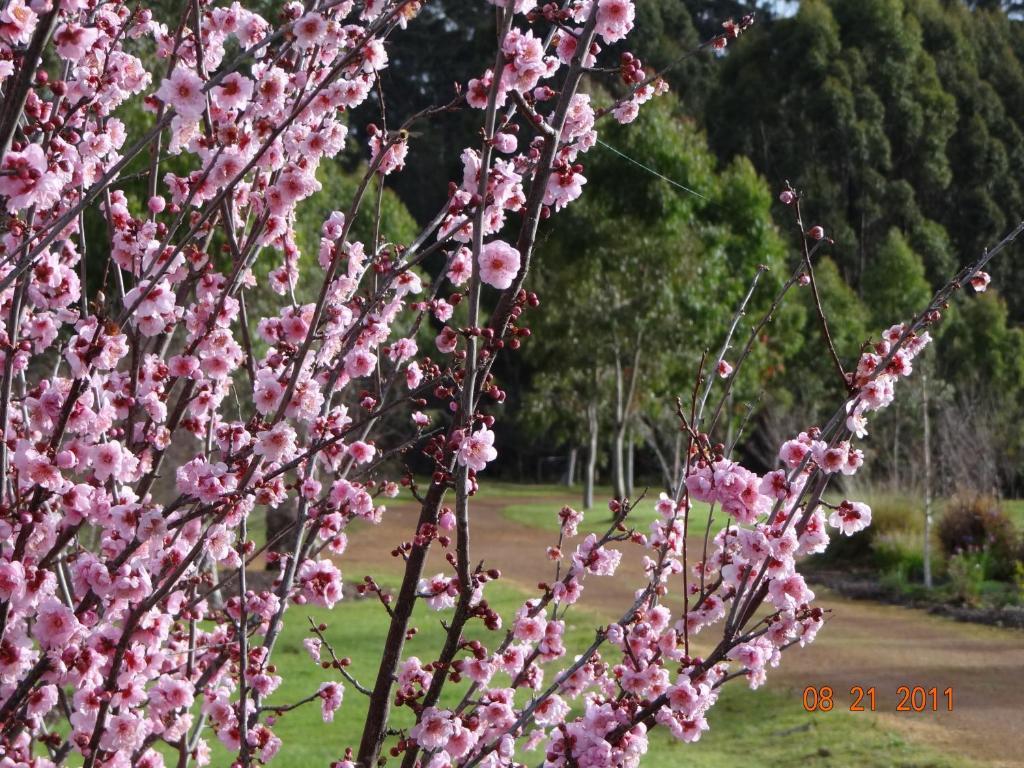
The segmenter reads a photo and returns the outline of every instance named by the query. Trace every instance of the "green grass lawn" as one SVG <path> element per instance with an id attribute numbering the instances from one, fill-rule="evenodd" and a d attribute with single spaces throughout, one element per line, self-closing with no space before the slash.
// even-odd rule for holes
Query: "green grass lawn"
<path id="1" fill-rule="evenodd" d="M 973 766 L 968 760 L 946 757 L 928 745 L 910 742 L 882 726 L 871 714 L 835 710 L 829 713 L 808 713 L 803 710 L 799 691 L 773 690 L 770 677 L 768 688 L 751 692 L 741 680 L 729 684 L 709 718 L 711 729 L 697 744 L 679 744 L 661 729 L 654 731 L 645 765 L 655 768 L 675 768 L 683 765 L 698 768 L 723 768 L 740 763 L 753 765 L 854 767 L 913 766 L 917 768 L 948 768 Z M 370 600 L 346 600 L 331 611 L 299 606 L 291 607 L 273 659 L 285 681 L 270 701 L 284 706 L 308 696 L 326 679 L 340 680 L 337 674 L 313 664 L 301 643 L 309 635 L 307 616 L 329 625 L 325 634 L 339 655 L 352 658 L 351 673 L 367 686 L 372 685 L 389 618 L 377 602 Z M 357 747 L 365 715 L 366 697 L 346 683 L 345 701 L 332 723 L 323 723 L 317 702 L 283 715 L 274 727 L 286 744 L 273 764 L 285 768 L 324 766 L 343 757 L 345 747 Z M 526 485 L 491 483 L 482 485 L 481 499 L 507 501 L 503 513 L 509 520 L 551 531 L 558 530 L 558 511 L 564 503 L 579 508 L 579 489 L 556 485 Z M 444 614 L 429 610 L 421 603 L 414 618 L 419 632 L 406 646 L 406 654 L 431 659 L 440 645 Z M 595 615 L 579 612 L 569 615 L 566 640 L 570 658 L 592 640 L 594 627 L 602 622 Z M 527 596 L 509 584 L 496 583 L 488 589 L 488 599 L 503 616 L 510 616 Z M 587 531 L 604 529 L 612 518 L 605 504 L 611 489 L 595 490 L 596 507 L 588 513 L 582 528 Z M 632 518 L 634 526 L 645 533 L 655 516 L 656 490 L 641 502 Z M 213 766 L 230 766 L 231 758 L 211 731 L 206 735 L 214 751 Z M 1006 502 L 1003 507 L 1024 527 L 1024 501 Z M 450 704 L 465 690 L 465 684 L 448 686 L 442 703 Z M 410 724 L 408 710 L 400 709 L 394 716 L 393 727 L 402 728 Z M 538 765 L 544 757 L 540 752 L 519 757 L 528 765 Z M 701 504 L 693 518 L 703 526 L 707 507 Z M 537 497 L 548 497 L 550 501 L 534 502 Z M 494 645 L 494 635 L 488 636 L 488 645 Z M 472 634 L 483 638 L 478 626 Z"/>
<path id="2" fill-rule="evenodd" d="M 560 525 L 559 510 L 565 505 L 582 510 L 578 490 L 564 486 L 521 486 L 515 494 L 505 493 L 503 489 L 492 490 L 489 498 L 504 499 L 510 503 L 501 511 L 507 519 L 525 525 L 557 533 Z M 595 507 L 586 512 L 580 531 L 585 533 L 602 532 L 612 523 L 612 515 L 607 506 L 607 499 L 611 498 L 611 489 L 602 489 L 603 493 L 595 492 Z M 659 517 L 654 507 L 660 491 L 651 490 L 642 498 L 627 519 L 626 525 L 647 534 L 650 528 L 650 524 Z M 699 502 L 694 504 L 691 521 L 696 530 L 703 531 L 707 523 L 709 505 Z M 712 523 L 714 532 L 719 530 L 726 521 L 727 516 L 719 512 Z M 517 502 L 517 498 L 543 496 L 550 496 L 550 501 Z"/>
<path id="3" fill-rule="evenodd" d="M 1014 523 L 1019 530 L 1024 531 L 1024 499 L 1016 499 L 1014 500 L 1003 500 L 1001 503 L 1003 509 L 1014 522 Z"/>
<path id="4" fill-rule="evenodd" d="M 737 764 L 786 766 L 809 765 L 866 768 L 900 765 L 928 768 L 968 767 L 971 763 L 945 758 L 929 747 L 908 742 L 879 725 L 870 714 L 841 711 L 814 714 L 803 711 L 799 692 L 768 690 L 750 691 L 741 680 L 728 685 L 709 717 L 711 729 L 698 744 L 676 743 L 666 732 L 654 731 L 645 764 L 654 768 L 672 768 L 683 765 L 698 768 L 723 768 Z M 307 616 L 329 625 L 325 634 L 339 654 L 353 658 L 352 673 L 367 686 L 372 684 L 388 618 L 376 601 L 351 599 L 330 611 L 293 606 L 273 657 L 284 680 L 271 702 L 288 705 L 312 693 L 321 681 L 338 678 L 312 662 L 301 643 L 309 634 Z M 282 715 L 274 728 L 285 744 L 273 765 L 283 768 L 312 768 L 342 758 L 346 746 L 357 746 L 365 713 L 366 698 L 346 683 L 345 701 L 332 723 L 323 723 L 318 702 Z M 418 635 L 407 645 L 407 653 L 427 659 L 437 650 L 443 631 L 438 620 L 444 615 L 427 610 L 417 610 Z M 566 638 L 570 658 L 592 640 L 596 618 L 583 612 L 569 616 Z M 504 615 L 510 615 L 525 596 L 514 588 L 498 583 L 488 590 L 489 601 Z M 212 766 L 230 766 L 231 758 L 210 731 L 207 736 L 214 750 Z M 392 724 L 399 728 L 410 725 L 407 709 L 397 710 Z M 520 756 L 527 765 L 540 764 L 543 754 L 539 752 Z M 445 700 L 449 703 L 464 690 L 464 685 L 449 686 Z"/>

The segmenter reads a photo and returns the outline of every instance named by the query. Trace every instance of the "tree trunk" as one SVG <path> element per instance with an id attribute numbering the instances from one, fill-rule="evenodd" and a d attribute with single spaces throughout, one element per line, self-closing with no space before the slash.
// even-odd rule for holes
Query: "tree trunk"
<path id="1" fill-rule="evenodd" d="M 677 430 L 675 438 L 672 477 L 670 481 L 669 493 L 671 494 L 675 492 L 681 482 L 682 462 L 682 456 L 683 434 L 681 430 Z"/>
<path id="2" fill-rule="evenodd" d="M 624 414 L 624 375 L 620 355 L 616 351 L 615 366 L 615 391 L 614 426 L 612 440 L 612 480 L 614 499 L 621 500 L 625 497 L 624 452 L 625 423 Z"/>
<path id="3" fill-rule="evenodd" d="M 922 399 L 924 443 L 924 510 L 923 555 L 924 584 L 926 588 L 931 589 L 933 585 L 931 562 L 931 545 L 930 540 L 931 524 L 932 488 L 930 437 L 930 423 L 928 393 L 928 381 L 927 374 L 923 369 L 921 374 L 922 384 Z"/>
<path id="4" fill-rule="evenodd" d="M 623 368 L 622 351 L 617 345 L 615 352 L 615 422 L 613 446 L 613 482 L 615 499 L 622 500 L 629 494 L 626 479 L 625 452 L 626 436 L 629 424 L 632 405 L 636 392 L 640 359 L 641 342 L 643 334 L 641 329 L 636 335 L 630 369 L 628 386 L 625 379 L 626 373 Z"/>
<path id="5" fill-rule="evenodd" d="M 595 475 L 597 462 L 598 440 L 598 415 L 597 402 L 588 405 L 587 409 L 588 423 L 588 458 L 584 476 L 583 503 L 584 510 L 593 508 Z"/>
<path id="6" fill-rule="evenodd" d="M 569 450 L 567 466 L 564 483 L 567 486 L 573 486 L 575 483 L 576 465 L 578 452 L 578 448 L 574 446 Z"/>
<path id="7" fill-rule="evenodd" d="M 224 596 L 220 587 L 220 581 L 217 563 L 213 560 L 212 556 L 207 553 L 202 560 L 202 568 L 208 571 L 214 589 L 211 591 L 209 600 L 212 607 L 216 610 L 221 610 L 224 606 Z"/>
<path id="8" fill-rule="evenodd" d="M 631 435 L 627 435 L 627 445 L 625 483 L 626 496 L 631 499 L 634 497 L 635 475 L 635 445 Z"/>
<path id="9" fill-rule="evenodd" d="M 612 443 L 612 469 L 613 491 L 616 500 L 623 500 L 626 496 L 625 473 L 625 430 L 616 426 Z"/>
<path id="10" fill-rule="evenodd" d="M 659 437 L 653 423 L 641 415 L 641 423 L 647 428 L 641 431 L 645 441 L 657 460 L 662 473 L 664 486 L 666 493 L 672 494 L 674 481 L 673 476 L 673 470 L 670 466 L 661 446 L 658 441 Z M 676 449 L 678 451 L 678 445 Z"/>
<path id="11" fill-rule="evenodd" d="M 281 534 L 295 521 L 295 510 L 291 504 L 282 504 L 276 507 L 268 507 L 266 515 L 266 542 L 274 542 L 269 546 L 270 551 L 280 554 L 291 553 L 294 537 L 293 532 Z M 266 570 L 271 571 L 280 570 L 276 559 L 267 559 Z"/>

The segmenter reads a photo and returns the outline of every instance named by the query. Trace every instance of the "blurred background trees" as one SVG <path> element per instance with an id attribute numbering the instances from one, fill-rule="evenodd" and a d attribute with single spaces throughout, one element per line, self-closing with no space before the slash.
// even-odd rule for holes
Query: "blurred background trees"
<path id="1" fill-rule="evenodd" d="M 592 350 L 602 414 L 604 481 L 619 489 L 617 459 L 621 409 L 617 401 L 615 351 L 641 324 L 646 330 L 637 365 L 644 395 L 627 404 L 628 434 L 638 453 L 634 466 L 653 485 L 671 471 L 673 397 L 687 397 L 701 350 L 717 352 L 726 319 L 758 263 L 770 264 L 776 282 L 792 269 L 798 254 L 791 213 L 775 196 L 787 179 L 805 194 L 807 222 L 824 225 L 836 243 L 822 253 L 815 275 L 846 367 L 853 365 L 863 343 L 893 323 L 910 316 L 957 266 L 996 240 L 1024 214 L 1024 26 L 1013 3 L 966 3 L 950 0 L 806 0 L 797 4 L 687 1 L 691 22 L 680 25 L 677 52 L 670 52 L 660 2 L 638 0 L 639 41 L 659 40 L 661 60 L 684 54 L 694 31 L 706 38 L 727 18 L 757 8 L 760 22 L 717 62 L 710 55 L 689 60 L 687 72 L 667 75 L 680 97 L 641 118 L 640 130 L 613 135 L 607 142 L 651 171 L 598 146 L 586 157 L 586 174 L 602 181 L 571 215 L 552 225 L 537 286 L 545 301 L 538 324 L 559 322 L 558 295 L 567 290 L 598 290 L 591 318 L 579 318 L 579 343 Z M 933 447 L 938 453 L 940 492 L 962 487 L 1013 496 L 1024 491 L 1019 420 L 1024 404 L 1021 339 L 1024 305 L 1022 248 L 993 269 L 995 291 L 956 304 L 938 330 L 938 352 L 919 363 L 932 367 L 930 408 L 939 418 Z M 792 317 L 773 323 L 764 355 L 743 372 L 721 440 L 739 426 L 752 402 L 750 450 L 768 467 L 779 438 L 815 423 L 839 393 L 839 383 L 821 362 L 823 351 L 808 291 L 791 303 Z M 874 482 L 905 487 L 921 482 L 920 404 L 911 402 L 875 421 L 869 448 L 885 460 L 874 463 Z M 620 298 L 638 275 L 637 251 L 662 274 L 665 296 L 623 319 Z M 572 244 L 580 227 L 603 229 L 604 248 L 582 252 Z M 530 370 L 547 369 L 542 347 L 528 350 L 520 379 L 530 391 Z M 521 450 L 552 453 L 551 441 L 522 429 Z M 986 436 L 973 452 L 960 450 L 971 428 Z M 700 192 L 707 201 L 671 185 L 651 170 Z M 758 291 L 762 310 L 774 292 L 769 280 Z M 537 403 L 522 415 L 528 423 L 544 405 Z M 555 395 L 546 405 L 557 412 L 561 403 Z M 755 307 L 740 330 L 759 316 Z M 723 241 L 740 246 L 731 255 Z"/>
<path id="2" fill-rule="evenodd" d="M 914 311 L 956 267 L 995 241 L 1024 214 L 1024 3 L 990 0 L 637 0 L 632 50 L 649 69 L 664 69 L 674 94 L 647 105 L 635 125 L 608 128 L 601 143 L 582 158 L 588 194 L 543 228 L 533 285 L 543 303 L 529 318 L 537 332 L 519 355 L 503 356 L 494 370 L 507 397 L 499 472 L 514 480 L 582 480 L 590 474 L 622 495 L 638 485 L 668 484 L 681 464 L 674 398 L 688 400 L 702 352 L 719 350 L 726 326 L 760 263 L 769 267 L 736 336 L 742 341 L 799 261 L 792 211 L 776 199 L 787 179 L 804 194 L 806 223 L 823 225 L 834 242 L 816 257 L 816 278 L 844 365 L 852 367 L 863 343 Z M 1024 494 L 1024 430 L 1024 258 L 1020 244 L 993 267 L 993 289 L 983 296 L 957 299 L 937 333 L 937 351 L 918 363 L 928 366 L 939 493 L 959 487 L 1011 496 Z M 821 363 L 824 352 L 809 290 L 799 289 L 764 332 L 736 382 L 717 438 L 728 444 L 743 427 L 749 459 L 770 469 L 778 441 L 817 422 L 842 392 L 833 370 Z M 391 63 L 383 75 L 388 126 L 425 107 L 447 103 L 477 70 L 494 33 L 493 17 L 476 0 L 430 0 L 419 21 L 387 47 Z M 379 198 L 385 214 L 382 239 L 403 243 L 446 202 L 435 181 L 461 176 L 460 148 L 476 140 L 477 115 L 457 109 L 425 123 L 410 145 L 407 168 Z M 904 487 L 920 482 L 920 405 L 909 401 L 872 424 L 873 482 Z M 302 259 L 315 259 L 322 219 L 357 181 L 366 158 L 366 125 L 382 122 L 378 104 L 352 113 L 347 155 L 321 176 L 322 189 L 300 225 Z M 692 52 L 728 18 L 757 11 L 758 23 L 724 53 Z M 590 98 L 604 104 L 618 87 L 616 77 L 596 75 Z M 357 220 L 354 234 L 369 245 L 375 234 Z M 258 8 L 270 18 L 281 9 L 267 0 Z M 443 266 L 440 253 L 424 267 L 432 275 Z M 421 344 L 429 345 L 434 331 L 425 326 Z"/>

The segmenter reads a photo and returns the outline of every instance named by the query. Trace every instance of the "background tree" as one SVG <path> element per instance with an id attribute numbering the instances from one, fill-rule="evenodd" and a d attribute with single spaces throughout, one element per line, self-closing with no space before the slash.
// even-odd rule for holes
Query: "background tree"
<path id="1" fill-rule="evenodd" d="M 570 381 L 596 381 L 588 408 L 603 411 L 602 423 L 607 425 L 612 484 L 618 498 L 626 495 L 629 440 L 645 436 L 664 476 L 675 453 L 675 435 L 666 440 L 643 425 L 671 405 L 675 396 L 688 396 L 694 370 L 704 350 L 721 344 L 722 322 L 734 311 L 760 264 L 771 268 L 751 309 L 765 308 L 785 275 L 784 246 L 770 219 L 771 194 L 748 161 L 739 160 L 720 170 L 695 124 L 678 116 L 677 103 L 665 98 L 642 112 L 635 125 L 607 131 L 607 144 L 594 150 L 587 168 L 587 195 L 570 210 L 542 247 L 549 257 L 538 273 L 538 289 L 548 296 L 573 296 L 576 301 L 546 301 L 533 322 L 539 340 L 529 351 L 531 366 L 550 371 L 556 355 L 558 370 Z M 793 352 L 786 332 L 758 351 L 758 364 L 751 369 L 763 369 L 770 356 Z M 734 391 L 736 403 L 756 393 L 764 384 L 753 371 Z M 589 430 L 586 407 L 578 410 L 578 444 Z M 572 353 L 554 339 L 572 339 Z M 791 322 L 792 312 L 784 313 L 781 327 Z M 588 243 L 589 231 L 601 235 Z"/>

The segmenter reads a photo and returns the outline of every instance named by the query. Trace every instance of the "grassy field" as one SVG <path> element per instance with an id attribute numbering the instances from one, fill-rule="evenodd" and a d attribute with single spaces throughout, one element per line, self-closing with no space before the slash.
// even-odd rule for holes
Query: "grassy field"
<path id="1" fill-rule="evenodd" d="M 1024 531 L 1024 499 L 1018 499 L 1014 500 L 1003 500 L 1002 505 L 1004 510 L 1014 522 L 1019 530 Z"/>
<path id="2" fill-rule="evenodd" d="M 950 759 L 920 744 L 911 744 L 877 724 L 870 715 L 837 711 L 811 714 L 803 711 L 799 693 L 768 690 L 750 691 L 742 682 L 728 686 L 710 716 L 711 731 L 697 744 L 680 744 L 658 730 L 651 737 L 651 750 L 644 765 L 667 768 L 683 765 L 699 768 L 724 768 L 739 762 L 780 766 L 814 765 L 871 768 L 899 765 L 933 768 L 969 767 L 971 763 Z M 329 625 L 325 634 L 339 654 L 353 658 L 352 672 L 363 684 L 372 684 L 388 617 L 375 601 L 350 599 L 331 612 L 294 606 L 273 657 L 285 681 L 270 701 L 284 706 L 307 696 L 324 680 L 340 678 L 312 663 L 301 642 L 309 636 L 307 616 Z M 343 756 L 346 745 L 356 747 L 365 712 L 366 698 L 346 683 L 345 701 L 332 723 L 323 723 L 317 702 L 283 715 L 274 727 L 286 744 L 273 764 L 282 768 L 325 766 Z M 445 615 L 422 609 L 417 614 L 418 635 L 407 645 L 407 652 L 428 659 L 443 633 L 439 620 Z M 570 656 L 592 640 L 596 617 L 580 613 L 570 617 L 566 635 Z M 487 593 L 493 605 L 506 616 L 513 612 L 525 595 L 499 583 Z M 214 751 L 213 766 L 229 766 L 232 758 L 220 745 L 213 733 L 207 734 Z M 401 728 L 410 724 L 406 709 L 397 711 L 393 726 Z M 464 685 L 450 686 L 446 698 L 449 703 L 463 692 Z M 528 766 L 541 763 L 542 753 L 521 755 Z"/>
<path id="3" fill-rule="evenodd" d="M 503 510 L 504 517 L 517 523 L 557 533 L 560 525 L 558 513 L 563 505 L 568 505 L 577 510 L 582 510 L 579 490 L 560 485 L 512 486 L 514 493 L 501 487 L 490 490 L 488 498 L 505 500 L 509 503 Z M 605 531 L 612 520 L 612 515 L 606 504 L 613 494 L 610 488 L 601 487 L 595 489 L 595 507 L 587 512 L 579 530 L 585 532 Z M 659 517 L 654 507 L 661 489 L 649 489 L 629 516 L 627 525 L 647 534 L 650 524 Z M 691 519 L 702 528 L 706 523 L 709 505 L 697 501 Z M 725 514 L 717 514 L 712 529 L 716 531 L 725 523 Z M 539 496 L 548 496 L 548 501 L 520 501 L 525 498 L 535 498 Z"/>

